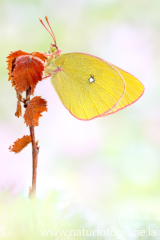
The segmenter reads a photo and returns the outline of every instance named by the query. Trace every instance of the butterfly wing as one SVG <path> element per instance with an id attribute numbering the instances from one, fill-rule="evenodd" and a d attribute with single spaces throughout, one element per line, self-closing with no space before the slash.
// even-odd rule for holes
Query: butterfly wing
<path id="1" fill-rule="evenodd" d="M 51 60 L 51 64 L 61 71 L 52 72 L 51 82 L 59 96 L 62 102 L 69 111 L 73 115 L 77 118 L 83 120 L 89 120 L 100 116 L 108 112 L 116 106 L 119 102 L 123 96 L 125 92 L 125 83 L 120 73 L 116 70 L 114 66 L 100 59 L 90 55 L 79 53 L 66 53 L 68 54 L 63 54 L 56 58 L 53 64 Z"/>
<path id="2" fill-rule="evenodd" d="M 103 115 L 104 116 L 115 113 L 116 112 L 130 105 L 139 99 L 142 95 L 144 91 L 144 87 L 142 83 L 136 78 L 132 75 L 125 71 L 113 65 L 112 66 L 120 73 L 124 80 L 126 85 L 126 90 L 124 95 L 118 104 L 112 109 L 108 112 Z"/>

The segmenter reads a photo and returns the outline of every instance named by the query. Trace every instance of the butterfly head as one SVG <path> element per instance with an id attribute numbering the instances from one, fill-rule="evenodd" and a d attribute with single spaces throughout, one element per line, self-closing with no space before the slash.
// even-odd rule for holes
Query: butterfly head
<path id="1" fill-rule="evenodd" d="M 48 54 L 58 56 L 60 55 L 62 51 L 59 47 L 54 44 L 51 43 L 49 49 L 48 50 Z"/>

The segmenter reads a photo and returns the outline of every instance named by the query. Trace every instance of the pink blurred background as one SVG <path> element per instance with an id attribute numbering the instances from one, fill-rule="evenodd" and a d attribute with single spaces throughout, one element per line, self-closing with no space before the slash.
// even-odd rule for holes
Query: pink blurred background
<path id="1" fill-rule="evenodd" d="M 160 183 L 160 93 L 159 75 L 160 53 L 160 16 L 159 12 L 160 4 L 158 0 L 153 1 L 147 0 L 116 0 L 112 1 L 108 0 L 64 1 L 42 0 L 26 1 L 10 0 L 5 1 L 1 0 L 0 4 L 1 22 L 0 20 L 1 37 L 0 92 L 1 99 L 0 104 L 0 144 L 1 148 L 0 169 L 0 192 L 10 191 L 11 195 L 22 194 L 24 198 L 28 196 L 28 190 L 31 183 L 32 166 L 31 145 L 18 154 L 9 152 L 8 147 L 18 138 L 29 133 L 29 129 L 25 126 L 23 118 L 18 119 L 14 115 L 16 108 L 16 101 L 15 92 L 8 81 L 6 58 L 11 51 L 20 50 L 28 52 L 38 51 L 43 52 L 47 51 L 52 40 L 50 36 L 40 23 L 38 19 L 47 15 L 56 37 L 58 46 L 65 52 L 85 52 L 102 58 L 131 73 L 139 79 L 145 86 L 145 92 L 141 99 L 131 106 L 115 114 L 105 117 L 86 122 L 75 119 L 63 106 L 48 79 L 38 84 L 35 95 L 44 97 L 48 103 L 48 113 L 45 112 L 39 122 L 40 126 L 35 129 L 36 137 L 39 141 L 40 149 L 38 162 L 37 191 L 38 198 L 43 198 L 53 190 L 62 194 L 67 201 L 80 207 L 93 221 L 102 221 L 107 217 L 116 215 L 124 217 L 134 215 L 140 212 L 156 213 L 160 207 L 159 203 Z"/>

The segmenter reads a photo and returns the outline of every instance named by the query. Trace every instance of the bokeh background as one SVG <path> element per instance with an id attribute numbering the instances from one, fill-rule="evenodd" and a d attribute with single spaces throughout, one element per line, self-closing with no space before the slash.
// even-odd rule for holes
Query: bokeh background
<path id="1" fill-rule="evenodd" d="M 18 154 L 9 152 L 8 147 L 18 138 L 29 133 L 29 129 L 25 126 L 23 118 L 18 119 L 14 115 L 16 108 L 16 101 L 15 92 L 8 80 L 6 58 L 11 51 L 20 50 L 28 52 L 38 51 L 43 52 L 47 51 L 52 40 L 49 34 L 40 23 L 38 19 L 47 15 L 56 37 L 58 46 L 65 52 L 84 52 L 100 57 L 131 73 L 139 79 L 145 86 L 145 93 L 139 101 L 119 112 L 110 116 L 86 122 L 75 119 L 63 106 L 48 79 L 39 83 L 34 95 L 45 97 L 48 103 L 48 112 L 43 114 L 39 127 L 35 128 L 36 138 L 39 139 L 40 149 L 38 164 L 37 189 L 37 197 L 42 201 L 52 192 L 60 193 L 62 205 L 69 205 L 76 209 L 80 210 L 87 221 L 101 227 L 113 221 L 136 221 L 151 226 L 154 221 L 159 223 L 160 203 L 160 84 L 159 78 L 160 70 L 160 0 L 58 0 L 0 0 L 0 7 L 0 93 L 0 146 L 1 151 L 0 164 L 0 193 L 8 192 L 10 199 L 20 195 L 26 200 L 28 196 L 28 189 L 31 184 L 32 166 L 31 145 Z"/>

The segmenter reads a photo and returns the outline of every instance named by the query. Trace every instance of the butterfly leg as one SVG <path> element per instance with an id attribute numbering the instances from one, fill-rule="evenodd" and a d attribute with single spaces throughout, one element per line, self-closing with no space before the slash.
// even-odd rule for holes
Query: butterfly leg
<path id="1" fill-rule="evenodd" d="M 52 75 L 51 73 L 47 73 L 50 74 L 42 78 L 43 79 L 53 76 Z"/>

